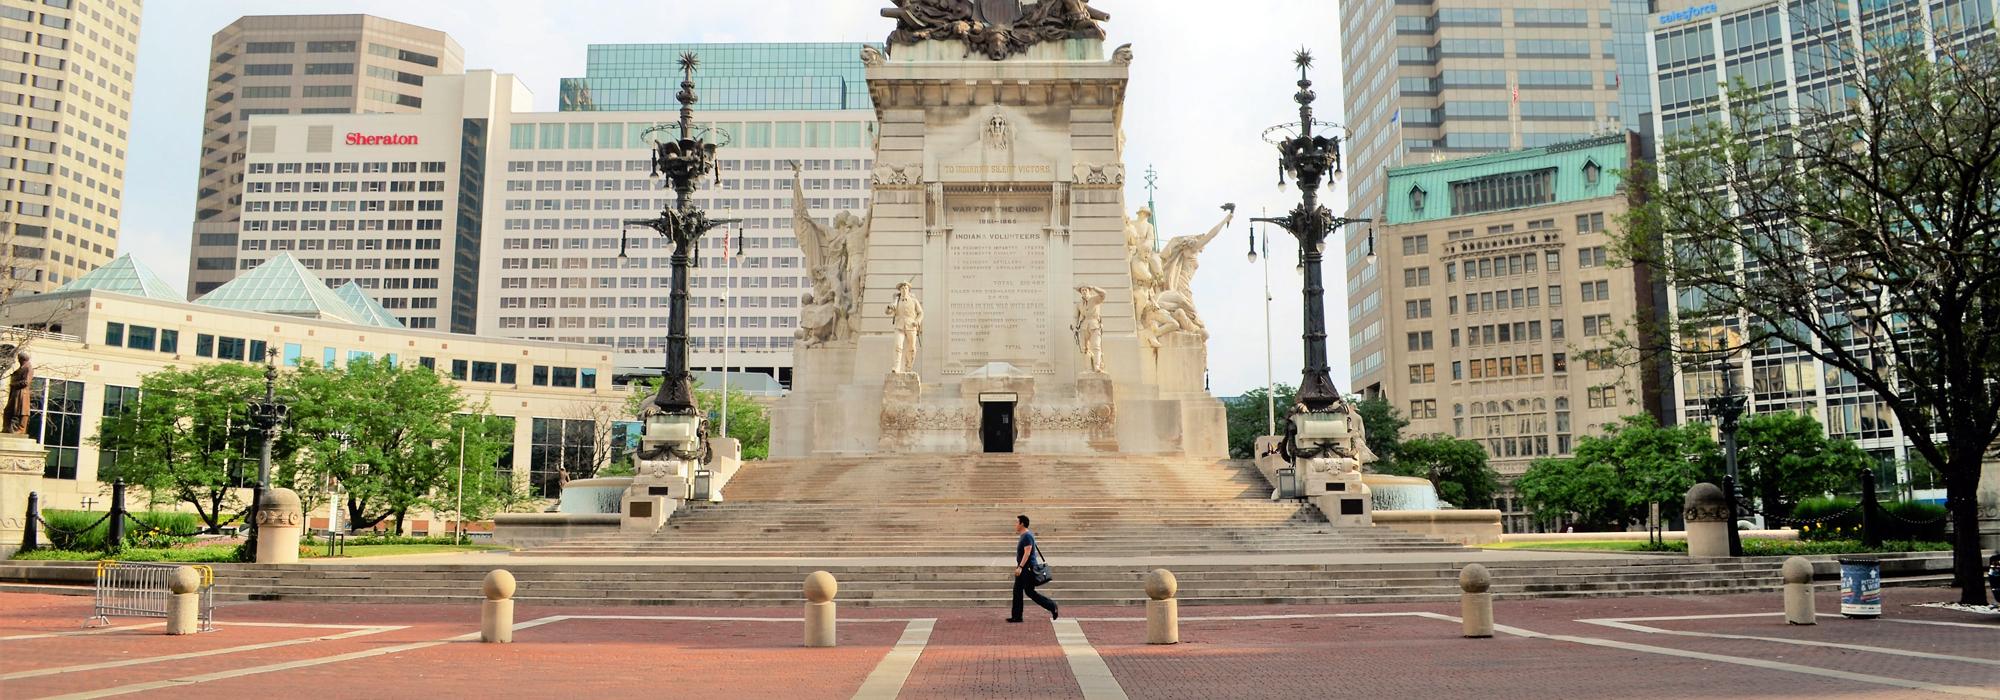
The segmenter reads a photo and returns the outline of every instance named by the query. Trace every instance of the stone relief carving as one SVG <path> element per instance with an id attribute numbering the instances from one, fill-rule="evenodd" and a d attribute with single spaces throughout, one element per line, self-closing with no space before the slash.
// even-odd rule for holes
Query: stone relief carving
<path id="1" fill-rule="evenodd" d="M 893 372 L 908 373 L 914 371 L 924 317 L 924 310 L 921 302 L 912 292 L 910 282 L 899 283 L 894 302 L 886 309 L 896 332 L 896 355 Z"/>
<path id="2" fill-rule="evenodd" d="M 893 7 L 882 9 L 882 16 L 895 19 L 898 24 L 886 42 L 892 46 L 911 45 L 930 40 L 963 42 L 967 55 L 978 53 L 991 60 L 1003 60 L 1041 43 L 1080 39 L 1103 39 L 1106 35 L 1099 23 L 1111 19 L 1109 14 L 1091 7 L 1087 0 L 1043 0 L 1029 4 L 1014 0 L 891 0 Z"/>
<path id="3" fill-rule="evenodd" d="M 39 476 L 44 472 L 46 463 L 44 458 L 36 457 L 8 457 L 0 460 L 0 474 L 30 474 Z"/>
<path id="4" fill-rule="evenodd" d="M 1074 321 L 1071 328 L 1090 372 L 1104 373 L 1102 338 L 1103 333 L 1102 308 L 1108 293 L 1102 288 L 1087 285 L 1075 288 L 1080 298 L 1076 305 Z"/>
<path id="5" fill-rule="evenodd" d="M 1149 222 L 1150 212 L 1142 207 L 1136 218 L 1126 223 L 1128 265 L 1132 277 L 1136 320 L 1140 338 L 1148 347 L 1159 348 L 1165 335 L 1186 331 L 1206 340 L 1207 332 L 1193 301 L 1191 282 L 1198 268 L 1198 257 L 1202 250 L 1233 221 L 1234 207 L 1226 207 L 1228 213 L 1223 221 L 1204 234 L 1177 237 L 1171 240 L 1158 252 L 1152 251 L 1153 228 Z"/>
<path id="6" fill-rule="evenodd" d="M 1100 187 L 1105 188 L 1122 187 L 1125 182 L 1124 166 L 1120 163 L 1099 164 L 1078 163 L 1073 166 L 1073 183 L 1079 187 L 1096 188 Z"/>
<path id="7" fill-rule="evenodd" d="M 895 165 L 889 164 L 878 164 L 873 173 L 873 185 L 877 188 L 897 189 L 918 187 L 922 185 L 923 169 L 922 164 Z"/>
<path id="8" fill-rule="evenodd" d="M 255 515 L 255 524 L 260 527 L 268 526 L 273 527 L 299 527 L 303 521 L 303 514 L 296 510 L 267 510 L 258 511 Z"/>
<path id="9" fill-rule="evenodd" d="M 1030 406 L 1020 409 L 1019 423 L 1022 427 L 1030 429 L 1087 431 L 1108 428 L 1115 424 L 1115 408 L 1108 404 L 1084 406 Z"/>
<path id="10" fill-rule="evenodd" d="M 971 430 L 979 428 L 980 417 L 977 412 L 959 408 L 927 408 L 919 406 L 895 406 L 882 409 L 881 428 L 888 431 L 934 430 L 944 431 Z"/>
<path id="11" fill-rule="evenodd" d="M 802 174 L 798 162 L 793 162 L 795 174 L 794 193 L 794 227 L 799 246 L 804 255 L 813 290 L 809 300 L 803 300 L 800 328 L 794 336 L 809 347 L 837 340 L 850 340 L 856 335 L 866 269 L 870 220 L 844 211 L 836 215 L 830 228 L 813 217 L 806 205 Z"/>
<path id="12" fill-rule="evenodd" d="M 1308 473 L 1342 475 L 1359 473 L 1365 465 L 1375 462 L 1378 458 L 1367 445 L 1365 422 L 1354 403 L 1343 400 L 1331 409 L 1345 414 L 1346 434 L 1337 437 L 1308 440 L 1299 437 L 1301 419 L 1309 415 L 1325 415 L 1311 413 L 1302 405 L 1295 405 L 1286 419 L 1286 433 L 1279 452 L 1287 459 L 1303 462 Z"/>
<path id="13" fill-rule="evenodd" d="M 1113 53 L 1113 63 L 1117 65 L 1130 65 L 1135 59 L 1131 44 L 1120 45 Z"/>
<path id="14" fill-rule="evenodd" d="M 1728 508 L 1726 503 L 1721 505 L 1698 505 L 1685 507 L 1683 513 L 1684 519 L 1691 522 L 1714 522 L 1719 521 L 1726 522 L 1728 518 Z"/>
<path id="15" fill-rule="evenodd" d="M 865 66 L 878 66 L 886 63 L 886 56 L 878 49 L 870 45 L 864 45 L 861 50 L 860 57 Z"/>
<path id="16" fill-rule="evenodd" d="M 996 112 L 987 120 L 987 124 L 982 133 L 982 141 L 987 148 L 995 150 L 1004 150 L 1011 147 L 1013 127 L 1003 115 Z"/>

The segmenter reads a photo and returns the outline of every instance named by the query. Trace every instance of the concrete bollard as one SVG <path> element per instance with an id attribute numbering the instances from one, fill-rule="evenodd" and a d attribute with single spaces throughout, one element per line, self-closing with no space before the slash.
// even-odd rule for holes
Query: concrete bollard
<path id="1" fill-rule="evenodd" d="M 299 496 L 292 489 L 274 488 L 264 494 L 254 517 L 257 543 L 256 564 L 292 564 L 298 561 L 299 545 L 303 529 L 303 510 Z"/>
<path id="2" fill-rule="evenodd" d="M 166 635 L 188 635 L 200 632 L 199 612 L 201 576 L 194 567 L 180 566 L 171 573 L 168 580 L 169 597 L 167 603 Z"/>
<path id="3" fill-rule="evenodd" d="M 1786 622 L 1793 625 L 1816 625 L 1816 603 L 1812 589 L 1813 569 L 1811 562 L 1801 557 L 1791 557 L 1783 563 L 1781 571 L 1784 584 L 1783 598 Z"/>
<path id="4" fill-rule="evenodd" d="M 483 581 L 482 591 L 486 599 L 482 604 L 481 619 L 481 643 L 511 644 L 514 620 L 514 602 L 511 598 L 515 594 L 517 585 L 515 578 L 509 571 L 497 569 L 490 572 Z"/>
<path id="5" fill-rule="evenodd" d="M 1493 615 L 1490 572 L 1483 565 L 1475 563 L 1465 566 L 1459 578 L 1461 589 L 1461 614 L 1464 638 L 1491 638 L 1494 633 L 1494 619 Z"/>
<path id="6" fill-rule="evenodd" d="M 1155 569 L 1145 577 L 1145 590 L 1149 598 L 1146 604 L 1147 644 L 1163 645 L 1179 643 L 1178 622 L 1177 579 L 1171 571 L 1164 569 Z"/>
<path id="7" fill-rule="evenodd" d="M 807 600 L 804 618 L 804 643 L 806 647 L 827 648 L 836 646 L 836 605 L 833 600 L 837 593 L 838 581 L 827 571 L 816 571 L 808 576 L 804 585 L 804 594 Z"/>

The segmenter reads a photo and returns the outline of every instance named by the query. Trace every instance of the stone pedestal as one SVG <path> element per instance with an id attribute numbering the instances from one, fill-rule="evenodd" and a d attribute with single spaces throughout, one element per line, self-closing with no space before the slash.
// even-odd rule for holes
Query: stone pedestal
<path id="1" fill-rule="evenodd" d="M 803 591 L 807 601 L 804 611 L 804 646 L 812 648 L 825 648 L 837 646 L 836 616 L 836 605 L 832 600 L 837 594 L 837 581 L 829 572 L 817 571 L 807 577 Z"/>
<path id="2" fill-rule="evenodd" d="M 27 524 L 26 516 L 28 495 L 39 489 L 45 464 L 45 449 L 36 441 L 23 435 L 0 435 L 0 561 L 10 557 L 21 547 Z"/>
<path id="3" fill-rule="evenodd" d="M 1147 643 L 1155 645 L 1177 644 L 1179 640 L 1178 625 L 1177 577 L 1167 569 L 1156 569 L 1149 573 L 1145 580 L 1145 590 L 1149 598 L 1146 605 Z"/>
<path id="4" fill-rule="evenodd" d="M 1332 525 L 1339 527 L 1373 527 L 1372 492 L 1358 472 L 1332 473 L 1317 471 L 1312 466 L 1308 466 L 1309 480 L 1302 479 L 1305 494 L 1321 511 Z M 1308 464 L 1321 460 L 1303 460 Z"/>
<path id="5" fill-rule="evenodd" d="M 514 617 L 514 602 L 511 598 L 517 590 L 516 578 L 507 570 L 496 569 L 490 572 L 482 582 L 482 593 L 486 599 L 482 601 L 480 638 L 483 643 L 511 643 Z"/>
<path id="6" fill-rule="evenodd" d="M 168 598 L 166 612 L 166 635 L 188 635 L 200 632 L 199 609 L 201 576 L 193 567 L 183 566 L 177 568 L 170 576 L 168 584 Z"/>
<path id="7" fill-rule="evenodd" d="M 1461 572 L 1460 579 L 1461 591 L 1461 615 L 1463 636 L 1469 638 L 1489 638 L 1493 636 L 1494 630 L 1490 573 L 1482 564 L 1468 564 Z"/>
<path id="8" fill-rule="evenodd" d="M 1786 621 L 1793 625 L 1816 625 L 1816 603 L 1812 588 L 1813 568 L 1811 562 L 1801 557 L 1792 557 L 1783 564 L 1781 570 L 1784 583 L 1783 598 Z"/>
<path id="9" fill-rule="evenodd" d="M 1686 522 L 1688 553 L 1691 557 L 1729 557 L 1728 530 L 1733 524 L 1729 522 L 1727 497 L 1718 486 L 1706 483 L 1699 483 L 1689 490 L 1685 498 L 1683 515 Z"/>
<path id="10" fill-rule="evenodd" d="M 295 564 L 299 557 L 299 545 L 303 529 L 303 511 L 300 499 L 294 490 L 283 488 L 274 488 L 263 494 L 261 506 L 254 517 L 257 534 L 256 564 Z"/>

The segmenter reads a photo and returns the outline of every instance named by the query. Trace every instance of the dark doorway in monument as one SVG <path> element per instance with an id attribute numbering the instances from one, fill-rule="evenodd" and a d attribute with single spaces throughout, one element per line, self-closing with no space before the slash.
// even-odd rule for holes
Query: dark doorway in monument
<path id="1" fill-rule="evenodd" d="M 982 397 L 981 437 L 984 453 L 1014 453 L 1015 432 L 1014 413 L 1016 403 L 1013 396 L 1009 395 L 1004 397 Z"/>

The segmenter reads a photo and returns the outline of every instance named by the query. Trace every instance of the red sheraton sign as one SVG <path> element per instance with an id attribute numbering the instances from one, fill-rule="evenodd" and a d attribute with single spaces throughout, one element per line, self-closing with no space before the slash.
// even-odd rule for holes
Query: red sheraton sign
<path id="1" fill-rule="evenodd" d="M 419 145 L 419 137 L 415 135 L 401 134 L 367 135 L 358 133 L 348 133 L 345 138 L 346 145 L 355 146 L 366 146 Z"/>

